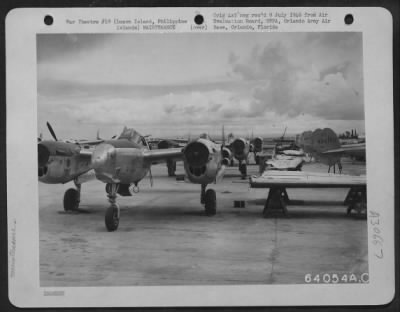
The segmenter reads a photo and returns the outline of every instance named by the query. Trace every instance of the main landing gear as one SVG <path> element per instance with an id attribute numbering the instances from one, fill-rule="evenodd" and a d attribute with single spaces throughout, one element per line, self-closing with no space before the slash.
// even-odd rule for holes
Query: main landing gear
<path id="1" fill-rule="evenodd" d="M 247 175 L 247 166 L 246 162 L 239 162 L 239 172 L 240 170 L 242 180 L 246 179 Z"/>
<path id="2" fill-rule="evenodd" d="M 171 160 L 167 160 L 167 166 L 168 172 L 168 176 L 171 177 L 175 176 L 176 168 L 176 161 Z"/>
<path id="3" fill-rule="evenodd" d="M 201 204 L 204 204 L 205 208 L 205 214 L 208 216 L 214 216 L 216 213 L 216 194 L 215 190 L 211 189 L 206 190 L 206 188 L 207 184 L 202 184 L 201 187 Z"/>
<path id="4" fill-rule="evenodd" d="M 63 200 L 63 206 L 65 211 L 74 211 L 78 210 L 80 201 L 81 188 L 81 184 L 77 183 L 76 179 L 74 182 L 76 189 L 72 188 L 69 189 L 65 192 Z"/>
<path id="5" fill-rule="evenodd" d="M 107 183 L 106 186 L 106 190 L 108 199 L 110 203 L 111 204 L 109 208 L 107 208 L 105 215 L 105 224 L 108 231 L 114 231 L 118 228 L 120 216 L 120 209 L 117 203 L 116 202 L 116 198 L 119 186 L 119 184 L 115 183 Z"/>

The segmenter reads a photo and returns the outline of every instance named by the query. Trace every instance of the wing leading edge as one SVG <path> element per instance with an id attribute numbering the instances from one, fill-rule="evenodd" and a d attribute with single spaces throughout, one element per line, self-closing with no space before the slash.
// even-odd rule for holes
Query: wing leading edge
<path id="1" fill-rule="evenodd" d="M 183 159 L 183 155 L 182 148 L 172 148 L 168 149 L 162 149 L 150 150 L 146 150 L 143 152 L 144 160 L 149 162 L 152 163 L 157 163 L 169 160 L 181 160 Z"/>

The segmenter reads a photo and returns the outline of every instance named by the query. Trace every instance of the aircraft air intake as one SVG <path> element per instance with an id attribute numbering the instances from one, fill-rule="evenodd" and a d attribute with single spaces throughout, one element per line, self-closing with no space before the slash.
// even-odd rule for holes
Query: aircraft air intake
<path id="1" fill-rule="evenodd" d="M 256 137 L 253 142 L 254 146 L 254 151 L 257 152 L 261 152 L 262 150 L 263 142 L 262 138 L 258 137 Z"/>
<path id="2" fill-rule="evenodd" d="M 225 147 L 223 148 L 222 149 L 222 156 L 223 158 L 227 158 L 229 161 L 232 157 L 232 155 L 230 150 L 228 149 L 230 148 Z"/>
<path id="3" fill-rule="evenodd" d="M 233 143 L 232 142 L 233 150 L 235 155 L 240 155 L 244 153 L 245 147 L 245 142 L 241 139 L 235 139 Z"/>
<path id="4" fill-rule="evenodd" d="M 48 148 L 44 145 L 42 144 L 38 144 L 38 167 L 40 168 L 44 167 L 47 163 L 50 157 L 50 152 Z"/>
<path id="5" fill-rule="evenodd" d="M 201 142 L 195 141 L 197 142 L 192 142 L 187 145 L 184 151 L 184 154 L 186 161 L 190 167 L 195 168 L 200 168 L 205 166 L 209 160 L 209 156 L 210 154 L 209 150 L 207 146 Z"/>

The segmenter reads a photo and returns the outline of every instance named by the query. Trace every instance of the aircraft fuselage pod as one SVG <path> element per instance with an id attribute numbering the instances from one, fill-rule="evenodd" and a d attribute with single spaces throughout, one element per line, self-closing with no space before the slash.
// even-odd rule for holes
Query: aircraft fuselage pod
<path id="1" fill-rule="evenodd" d="M 136 183 L 144 178 L 149 171 L 151 164 L 144 160 L 144 152 L 146 149 L 142 146 L 128 140 L 112 140 L 110 141 L 106 141 L 96 147 L 92 154 L 91 162 L 96 174 L 97 179 L 106 183 L 118 183 L 127 184 Z"/>

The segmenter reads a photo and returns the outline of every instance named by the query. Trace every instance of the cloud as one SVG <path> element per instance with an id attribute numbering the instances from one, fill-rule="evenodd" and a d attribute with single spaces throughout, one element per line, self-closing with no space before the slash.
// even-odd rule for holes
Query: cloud
<path id="1" fill-rule="evenodd" d="M 332 74 L 341 73 L 345 79 L 348 77 L 348 73 L 351 69 L 350 65 L 351 65 L 350 61 L 345 61 L 345 62 L 338 64 L 336 64 L 327 68 L 323 69 L 320 73 L 320 80 L 324 80 L 324 79 L 327 75 Z"/>
<path id="2" fill-rule="evenodd" d="M 258 81 L 252 89 L 251 99 L 248 106 L 248 110 L 242 113 L 248 117 L 255 117 L 270 112 L 293 117 L 306 113 L 325 119 L 363 120 L 364 116 L 362 90 L 359 90 L 361 83 L 356 78 L 359 71 L 359 63 L 355 62 L 352 58 L 343 60 L 339 63 L 333 64 L 321 69 L 313 64 L 309 64 L 301 66 L 295 63 L 296 57 L 295 52 L 280 41 L 271 41 L 262 48 L 258 45 L 254 46 L 248 58 L 243 61 L 236 57 L 230 57 L 232 71 L 244 80 Z M 343 36 L 335 36 L 335 40 L 343 40 Z M 320 39 L 319 35 L 317 38 L 311 38 L 314 42 Z M 235 109 L 228 113 L 235 114 Z"/>
<path id="3" fill-rule="evenodd" d="M 268 132 L 281 134 L 286 124 L 289 128 L 304 130 L 301 125 L 322 127 L 326 125 L 343 124 L 364 119 L 363 100 L 362 34 L 347 33 L 286 33 L 206 34 L 194 37 L 198 39 L 195 43 L 192 35 L 111 35 L 43 35 L 38 37 L 38 116 L 40 124 L 54 120 L 60 134 L 75 131 L 79 135 L 84 127 L 90 127 L 90 134 L 95 133 L 97 128 L 114 128 L 125 124 L 137 127 L 140 132 L 159 133 L 173 132 L 178 133 L 204 131 L 225 125 L 228 130 L 247 132 L 249 127 L 254 128 L 254 132 Z"/>

